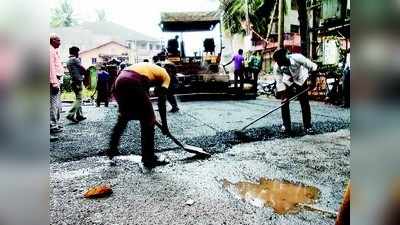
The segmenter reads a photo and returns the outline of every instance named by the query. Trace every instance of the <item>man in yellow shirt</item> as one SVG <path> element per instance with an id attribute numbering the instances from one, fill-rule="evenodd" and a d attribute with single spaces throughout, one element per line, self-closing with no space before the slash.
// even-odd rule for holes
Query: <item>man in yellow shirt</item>
<path id="1" fill-rule="evenodd" d="M 157 157 L 154 153 L 154 126 L 156 120 L 151 101 L 150 102 L 148 91 L 151 86 L 155 86 L 158 97 L 158 106 L 162 124 L 162 130 L 163 134 L 169 134 L 166 116 L 166 96 L 170 83 L 170 77 L 164 68 L 148 62 L 142 62 L 125 68 L 118 77 L 115 82 L 114 95 L 117 101 L 119 109 L 119 114 L 118 119 L 111 136 L 110 147 L 107 151 L 107 155 L 111 159 L 118 154 L 118 146 L 120 138 L 130 120 L 139 120 L 141 128 L 142 161 L 144 166 L 149 169 L 162 165 L 168 164 L 164 161 L 159 161 Z"/>

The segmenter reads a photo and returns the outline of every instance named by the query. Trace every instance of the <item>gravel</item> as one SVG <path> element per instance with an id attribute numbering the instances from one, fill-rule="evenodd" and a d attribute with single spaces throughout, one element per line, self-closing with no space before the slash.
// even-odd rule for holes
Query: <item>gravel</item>
<path id="1" fill-rule="evenodd" d="M 247 101 L 211 101 L 185 102 L 180 104 L 181 112 L 168 115 L 171 132 L 184 142 L 204 148 L 214 155 L 210 158 L 202 160 L 194 158 L 192 154 L 181 151 L 158 131 L 156 133 L 156 145 L 158 152 L 169 159 L 170 164 L 157 168 L 149 173 L 143 173 L 140 164 L 140 145 L 137 121 L 131 122 L 123 137 L 120 150 L 125 155 L 117 157 L 115 166 L 111 166 L 105 156 L 98 156 L 107 146 L 110 131 L 115 121 L 116 115 L 116 107 L 105 108 L 85 107 L 84 112 L 88 117 L 87 121 L 77 125 L 65 125 L 59 140 L 51 143 L 50 156 L 50 191 L 49 208 L 50 224 L 241 224 L 334 224 L 334 217 L 316 212 L 303 210 L 297 214 L 277 215 L 269 208 L 259 208 L 236 199 L 222 187 L 222 180 L 227 179 L 232 182 L 243 181 L 256 181 L 261 177 L 291 181 L 317 187 L 322 193 L 315 207 L 337 212 L 340 204 L 343 189 L 350 176 L 350 111 L 312 101 L 313 123 L 317 135 L 305 135 L 301 128 L 301 115 L 298 103 L 291 104 L 295 134 L 289 138 L 277 132 L 280 125 L 280 112 L 275 113 L 257 123 L 246 132 L 246 140 L 238 140 L 233 131 L 243 126 L 264 112 L 278 105 L 279 101 L 268 99 L 259 99 Z M 110 197 L 99 199 L 84 199 L 81 194 L 89 188 L 99 184 L 106 184 L 112 187 L 113 193 Z"/>

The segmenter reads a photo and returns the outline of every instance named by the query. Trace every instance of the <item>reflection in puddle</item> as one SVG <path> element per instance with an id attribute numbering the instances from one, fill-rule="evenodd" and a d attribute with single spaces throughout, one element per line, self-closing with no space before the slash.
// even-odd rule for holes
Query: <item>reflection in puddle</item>
<path id="1" fill-rule="evenodd" d="M 320 192 L 316 187 L 306 186 L 299 184 L 295 184 L 285 181 L 281 181 L 264 178 L 260 178 L 259 183 L 254 183 L 245 181 L 241 181 L 237 183 L 232 183 L 225 179 L 223 181 L 224 188 L 226 189 L 236 197 L 258 207 L 268 206 L 273 208 L 276 213 L 281 214 L 297 212 L 299 211 L 299 205 L 304 204 L 313 204 L 318 197 Z"/>

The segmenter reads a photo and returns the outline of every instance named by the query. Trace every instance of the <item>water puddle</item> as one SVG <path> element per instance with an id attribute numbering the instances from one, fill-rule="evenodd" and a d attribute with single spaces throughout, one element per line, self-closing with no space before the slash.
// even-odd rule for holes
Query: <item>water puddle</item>
<path id="1" fill-rule="evenodd" d="M 314 203 L 319 197 L 320 192 L 317 188 L 300 184 L 295 184 L 285 181 L 274 180 L 265 178 L 260 178 L 259 183 L 255 183 L 246 181 L 240 181 L 236 183 L 233 183 L 225 179 L 223 181 L 223 187 L 237 198 L 245 201 L 257 207 L 269 207 L 273 208 L 275 212 L 279 214 L 294 213 L 298 212 L 302 206 L 307 206 Z"/>

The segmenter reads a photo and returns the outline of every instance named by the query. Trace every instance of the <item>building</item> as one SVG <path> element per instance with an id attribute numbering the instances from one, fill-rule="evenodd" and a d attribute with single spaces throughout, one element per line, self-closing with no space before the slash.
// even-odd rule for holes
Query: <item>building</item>
<path id="1" fill-rule="evenodd" d="M 130 50 L 128 46 L 121 44 L 115 41 L 109 41 L 94 48 L 86 50 L 84 50 L 80 52 L 80 56 L 82 64 L 85 68 L 87 68 L 93 65 L 100 64 L 108 60 L 115 59 L 119 60 L 120 61 L 129 61 L 129 50 Z"/>
<path id="2" fill-rule="evenodd" d="M 247 37 L 237 34 L 232 36 L 227 33 L 224 33 L 224 45 L 225 49 L 222 57 L 224 62 L 229 61 L 234 53 L 236 53 L 238 49 L 243 49 L 246 51 L 261 51 L 265 53 L 264 55 L 265 59 L 263 64 L 264 70 L 269 71 L 271 68 L 271 54 L 278 46 L 277 40 L 278 38 L 278 6 L 276 6 L 274 19 L 272 25 L 271 33 L 268 40 L 268 44 L 263 40 L 253 33 Z M 296 0 L 285 0 L 287 11 L 284 18 L 284 44 L 286 48 L 293 52 L 300 52 L 300 42 L 298 14 Z"/>
<path id="3" fill-rule="evenodd" d="M 104 21 L 100 22 L 85 22 L 76 26 L 70 27 L 66 27 L 52 28 L 51 31 L 59 35 L 61 39 L 60 53 L 63 61 L 66 61 L 69 55 L 68 50 L 70 46 L 78 46 L 81 50 L 81 54 L 83 65 L 87 67 L 94 65 L 98 62 L 100 56 L 111 55 L 115 58 L 122 58 L 131 63 L 139 62 L 148 59 L 157 54 L 161 49 L 161 44 L 160 40 L 138 32 L 115 23 L 108 21 Z"/>
<path id="4" fill-rule="evenodd" d="M 335 64 L 339 59 L 339 49 L 349 49 L 350 45 L 350 0 L 314 0 L 312 1 L 307 1 L 307 5 L 309 26 L 310 43 L 309 45 L 310 49 L 308 57 L 326 64 Z M 226 47 L 226 53 L 232 53 L 236 51 L 240 48 L 250 51 L 260 51 L 264 53 L 265 61 L 264 65 L 267 72 L 271 70 L 271 58 L 272 52 L 278 48 L 278 9 L 276 9 L 275 16 L 272 24 L 272 28 L 267 42 L 254 33 L 247 37 L 236 35 L 233 36 L 225 35 L 224 43 Z M 298 8 L 296 0 L 285 0 L 287 12 L 284 16 L 284 46 L 292 52 L 301 52 L 301 47 L 300 28 L 298 18 Z M 224 54 L 224 60 L 230 60 L 230 54 Z"/>
<path id="5" fill-rule="evenodd" d="M 318 53 L 316 49 L 324 49 L 325 38 L 335 37 L 340 43 L 340 47 L 344 49 L 348 49 L 350 45 L 350 0 L 313 0 L 307 2 L 310 41 L 309 45 L 310 49 L 308 57 L 315 59 L 322 57 L 322 52 Z M 287 8 L 289 9 L 284 19 L 284 46 L 292 52 L 301 52 L 300 40 L 297 1 L 295 0 L 286 0 Z M 274 51 L 278 46 L 277 42 L 278 30 L 278 18 L 275 19 L 270 37 L 269 42 L 265 48 L 268 51 Z M 253 37 L 257 40 L 254 44 L 254 50 L 260 50 L 263 48 L 263 42 L 257 37 Z"/>

